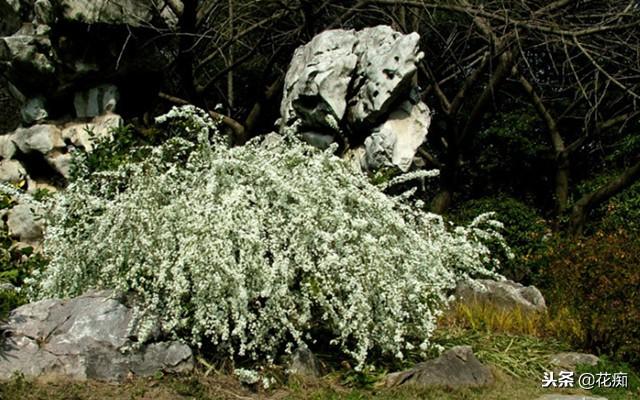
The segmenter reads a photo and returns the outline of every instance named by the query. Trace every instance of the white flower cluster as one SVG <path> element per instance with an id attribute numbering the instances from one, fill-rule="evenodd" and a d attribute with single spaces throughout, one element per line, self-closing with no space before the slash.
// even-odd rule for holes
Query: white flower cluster
<path id="1" fill-rule="evenodd" d="M 53 198 L 44 247 L 51 263 L 33 285 L 38 298 L 77 295 L 89 288 L 112 288 L 136 294 L 138 323 L 135 328 L 142 342 L 154 331 L 160 330 L 197 345 L 208 342 L 222 355 L 275 361 L 283 349 L 313 343 L 318 332 L 330 332 L 332 344 L 354 359 L 360 369 L 373 349 L 402 358 L 403 353 L 418 346 L 426 350 L 442 306 L 457 281 L 471 274 L 492 275 L 492 258 L 484 242 L 487 238 L 502 240 L 493 223 L 481 218 L 469 227 L 452 227 L 439 216 L 423 212 L 410 205 L 389 197 L 330 152 L 317 150 L 292 137 L 269 136 L 263 141 L 255 140 L 242 147 L 198 146 L 184 164 L 160 164 L 162 150 L 141 164 L 129 164 L 111 174 L 118 179 L 88 178 L 75 182 Z"/>
<path id="2" fill-rule="evenodd" d="M 403 183 L 415 180 L 427 178 L 431 178 L 439 176 L 440 171 L 436 169 L 434 170 L 421 170 L 409 172 L 395 177 L 388 181 L 377 186 L 382 190 Z"/>
<path id="3" fill-rule="evenodd" d="M 178 107 L 174 107 L 167 113 L 156 118 L 155 122 L 162 125 L 165 124 L 169 125 L 169 128 L 176 128 L 182 130 L 180 136 L 194 139 L 201 144 L 220 137 L 211 137 L 211 133 L 218 133 L 217 124 L 206 111 L 192 105 L 186 105 Z"/>
<path id="4" fill-rule="evenodd" d="M 259 372 L 252 370 L 240 368 L 234 369 L 234 373 L 238 378 L 240 382 L 250 385 L 257 383 L 260 379 L 260 375 Z"/>

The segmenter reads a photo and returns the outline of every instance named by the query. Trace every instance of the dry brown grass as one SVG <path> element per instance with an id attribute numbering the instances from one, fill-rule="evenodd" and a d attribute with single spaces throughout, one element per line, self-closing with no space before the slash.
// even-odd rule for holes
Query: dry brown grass
<path id="1" fill-rule="evenodd" d="M 0 385 L 0 399 L 5 400 L 183 400 L 191 399 L 204 400 L 300 400 L 313 399 L 358 400 L 371 399 L 390 400 L 394 399 L 405 400 L 421 399 L 448 400 L 466 399 L 471 400 L 531 400 L 550 391 L 541 388 L 538 381 L 527 379 L 516 379 L 495 368 L 496 383 L 490 387 L 479 389 L 464 389 L 456 390 L 435 388 L 429 389 L 404 388 L 389 390 L 357 389 L 341 386 L 336 376 L 329 376 L 319 380 L 299 380 L 269 392 L 261 391 L 255 392 L 243 387 L 232 377 L 225 375 L 204 376 L 198 373 L 186 377 L 165 376 L 160 378 L 134 379 L 118 385 L 101 382 L 75 382 L 54 379 L 31 381 L 19 379 Z M 560 393 L 581 393 L 574 391 L 553 391 Z"/>

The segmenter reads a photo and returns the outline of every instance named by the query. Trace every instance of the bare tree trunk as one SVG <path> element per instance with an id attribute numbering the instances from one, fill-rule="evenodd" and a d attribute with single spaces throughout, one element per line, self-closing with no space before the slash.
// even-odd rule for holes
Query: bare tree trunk
<path id="1" fill-rule="evenodd" d="M 459 133 L 459 128 L 455 119 L 449 119 L 450 128 L 446 143 L 446 157 L 443 169 L 441 167 L 440 184 L 440 190 L 433 199 L 431 206 L 432 213 L 442 214 L 448 210 L 452 203 L 454 194 L 457 189 L 459 181 L 461 155 L 458 141 Z"/>
<path id="2" fill-rule="evenodd" d="M 284 81 L 284 77 L 280 77 L 270 85 L 266 90 L 263 97 L 261 98 L 255 103 L 245 121 L 245 125 L 247 133 L 253 133 L 256 126 L 259 118 L 262 112 L 263 107 L 266 102 L 271 101 L 280 90 L 282 86 Z"/>
<path id="3" fill-rule="evenodd" d="M 500 55 L 498 59 L 498 64 L 491 77 L 487 86 L 484 90 L 475 104 L 460 136 L 457 140 L 461 143 L 467 140 L 470 133 L 471 132 L 476 129 L 483 116 L 487 106 L 494 97 L 495 92 L 498 87 L 511 72 L 511 67 L 513 60 L 511 53 L 507 51 Z"/>
<path id="4" fill-rule="evenodd" d="M 556 163 L 555 186 L 554 192 L 555 196 L 556 209 L 555 212 L 558 217 L 562 216 L 566 211 L 568 204 L 570 169 L 569 153 L 566 150 L 556 154 Z"/>
<path id="5" fill-rule="evenodd" d="M 555 119 L 547 108 L 544 103 L 528 80 L 514 68 L 514 72 L 517 76 L 522 87 L 529 96 L 533 105 L 546 125 L 555 154 L 556 160 L 556 167 L 554 197 L 556 208 L 555 212 L 558 217 L 562 215 L 566 210 L 568 203 L 569 182 L 570 170 L 569 152 L 565 144 L 561 135 Z"/>

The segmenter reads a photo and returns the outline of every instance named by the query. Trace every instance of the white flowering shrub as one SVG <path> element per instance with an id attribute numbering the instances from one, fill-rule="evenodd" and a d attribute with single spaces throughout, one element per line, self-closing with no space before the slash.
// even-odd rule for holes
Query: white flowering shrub
<path id="1" fill-rule="evenodd" d="M 151 152 L 146 160 L 121 166 L 117 171 L 96 173 L 79 179 L 53 198 L 44 249 L 51 262 L 33 284 L 35 297 L 75 296 L 90 288 L 113 288 L 137 295 L 135 332 L 143 343 L 155 329 L 198 345 L 208 343 L 225 356 L 271 360 L 296 346 L 313 343 L 319 330 L 330 333 L 331 344 L 353 358 L 361 368 L 372 351 L 399 357 L 416 346 L 426 350 L 440 310 L 457 281 L 470 274 L 492 274 L 492 259 L 484 240 L 500 238 L 497 224 L 484 215 L 467 227 L 452 227 L 437 215 L 427 213 L 386 195 L 330 152 L 317 150 L 292 137 L 270 136 L 233 149 L 219 143 L 207 145 L 215 127 L 209 120 L 207 131 L 198 135 L 200 143 L 196 145 L 177 139 Z M 182 163 L 171 162 L 175 149 L 191 151 Z"/>

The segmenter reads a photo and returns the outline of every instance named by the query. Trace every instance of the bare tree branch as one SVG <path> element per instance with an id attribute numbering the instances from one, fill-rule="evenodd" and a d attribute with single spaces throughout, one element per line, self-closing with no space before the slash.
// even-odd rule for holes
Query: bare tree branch
<path id="1" fill-rule="evenodd" d="M 234 135 L 234 142 L 244 142 L 246 130 L 242 124 L 230 117 L 216 112 L 214 111 L 208 110 L 208 112 L 213 119 L 218 119 L 226 126 L 230 128 Z M 185 100 L 178 97 L 166 94 L 167 93 L 159 92 L 158 97 L 167 101 L 174 104 L 181 105 L 187 105 L 192 104 Z"/>

